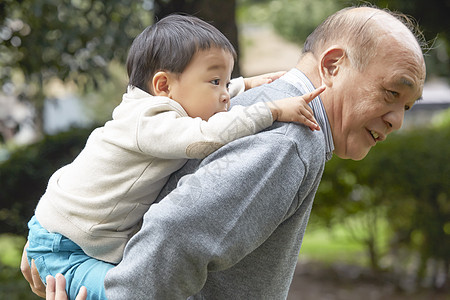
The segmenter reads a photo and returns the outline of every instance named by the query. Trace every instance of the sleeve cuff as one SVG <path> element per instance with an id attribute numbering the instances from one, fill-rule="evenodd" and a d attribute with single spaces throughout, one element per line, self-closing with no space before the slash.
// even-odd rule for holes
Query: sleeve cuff
<path id="1" fill-rule="evenodd" d="M 240 77 L 233 79 L 230 81 L 230 84 L 229 88 L 230 98 L 232 98 L 244 92 L 245 90 L 245 86 L 244 79 L 243 77 Z"/>

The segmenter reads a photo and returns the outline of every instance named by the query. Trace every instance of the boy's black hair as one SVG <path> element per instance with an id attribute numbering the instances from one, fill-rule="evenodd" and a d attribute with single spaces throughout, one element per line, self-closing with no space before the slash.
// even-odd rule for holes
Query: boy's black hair
<path id="1" fill-rule="evenodd" d="M 158 71 L 166 71 L 181 74 L 189 63 L 196 52 L 216 47 L 228 51 L 236 60 L 236 53 L 234 48 L 227 38 L 215 27 L 196 17 L 184 15 L 169 15 L 156 23 L 148 27 L 140 34 L 134 40 L 129 51 L 127 62 L 127 70 L 129 78 L 129 85 L 137 87 L 149 93 L 153 93 L 149 90 L 148 83 Z"/>

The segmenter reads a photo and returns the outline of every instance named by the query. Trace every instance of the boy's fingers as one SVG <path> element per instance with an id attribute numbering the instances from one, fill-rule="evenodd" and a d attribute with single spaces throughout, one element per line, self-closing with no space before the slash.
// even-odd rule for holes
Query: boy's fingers
<path id="1" fill-rule="evenodd" d="M 317 122 L 314 116 L 314 113 L 311 107 L 307 105 L 306 105 L 302 107 L 301 107 L 299 112 L 298 113 L 298 114 L 303 116 L 307 118 L 309 120 L 313 122 L 317 123 Z"/>
<path id="2" fill-rule="evenodd" d="M 310 123 L 309 127 L 311 128 L 314 128 L 316 130 L 320 130 L 320 127 L 315 119 L 313 120 L 315 121 L 311 121 L 310 119 Z"/>
<path id="3" fill-rule="evenodd" d="M 309 120 L 308 119 L 305 123 L 305 125 L 309 127 L 310 129 L 314 131 L 314 130 L 318 130 L 319 132 L 320 128 L 321 127 L 317 126 L 319 125 Z"/>
<path id="4" fill-rule="evenodd" d="M 309 105 L 306 105 L 301 108 L 305 110 L 301 112 L 305 115 L 309 118 L 308 119 L 314 118 L 314 113 L 312 109 Z"/>
<path id="5" fill-rule="evenodd" d="M 311 130 L 315 130 L 320 131 L 320 126 L 315 122 L 311 122 L 310 120 L 310 124 L 307 126 L 310 127 Z"/>
<path id="6" fill-rule="evenodd" d="M 320 130 L 320 128 L 314 116 L 307 113 L 305 113 L 297 115 L 295 122 L 306 125 L 307 126 L 312 130 Z"/>
<path id="7" fill-rule="evenodd" d="M 306 125 L 312 129 L 319 130 L 320 130 L 320 128 L 317 121 L 313 115 L 312 114 L 310 115 L 304 114 L 304 116 L 306 119 Z"/>
<path id="8" fill-rule="evenodd" d="M 312 92 L 308 94 L 306 94 L 302 96 L 306 103 L 308 103 L 310 102 L 319 95 L 326 89 L 326 86 L 324 85 L 316 89 Z"/>
<path id="9" fill-rule="evenodd" d="M 285 71 L 280 71 L 276 72 L 270 73 L 268 75 L 270 79 L 275 80 L 282 76 L 287 72 Z"/>

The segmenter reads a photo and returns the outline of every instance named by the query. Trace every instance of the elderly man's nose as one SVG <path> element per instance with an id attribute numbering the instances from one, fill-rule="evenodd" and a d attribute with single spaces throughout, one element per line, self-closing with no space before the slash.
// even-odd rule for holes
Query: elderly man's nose
<path id="1" fill-rule="evenodd" d="M 386 125 L 388 134 L 389 132 L 395 131 L 401 128 L 403 122 L 404 116 L 404 111 L 402 108 L 401 110 L 397 110 L 389 112 L 389 113 L 384 116 L 384 121 Z"/>

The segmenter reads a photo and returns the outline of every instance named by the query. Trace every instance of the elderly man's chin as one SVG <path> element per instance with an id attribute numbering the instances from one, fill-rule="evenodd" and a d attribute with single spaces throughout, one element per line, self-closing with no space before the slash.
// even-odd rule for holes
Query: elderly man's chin
<path id="1" fill-rule="evenodd" d="M 351 147 L 346 149 L 348 151 L 339 151 L 339 149 L 335 149 L 334 154 L 340 158 L 343 159 L 350 159 L 356 161 L 358 161 L 364 159 L 367 155 L 372 147 L 373 146 L 367 146 L 365 147 L 359 147 L 356 149 Z"/>

